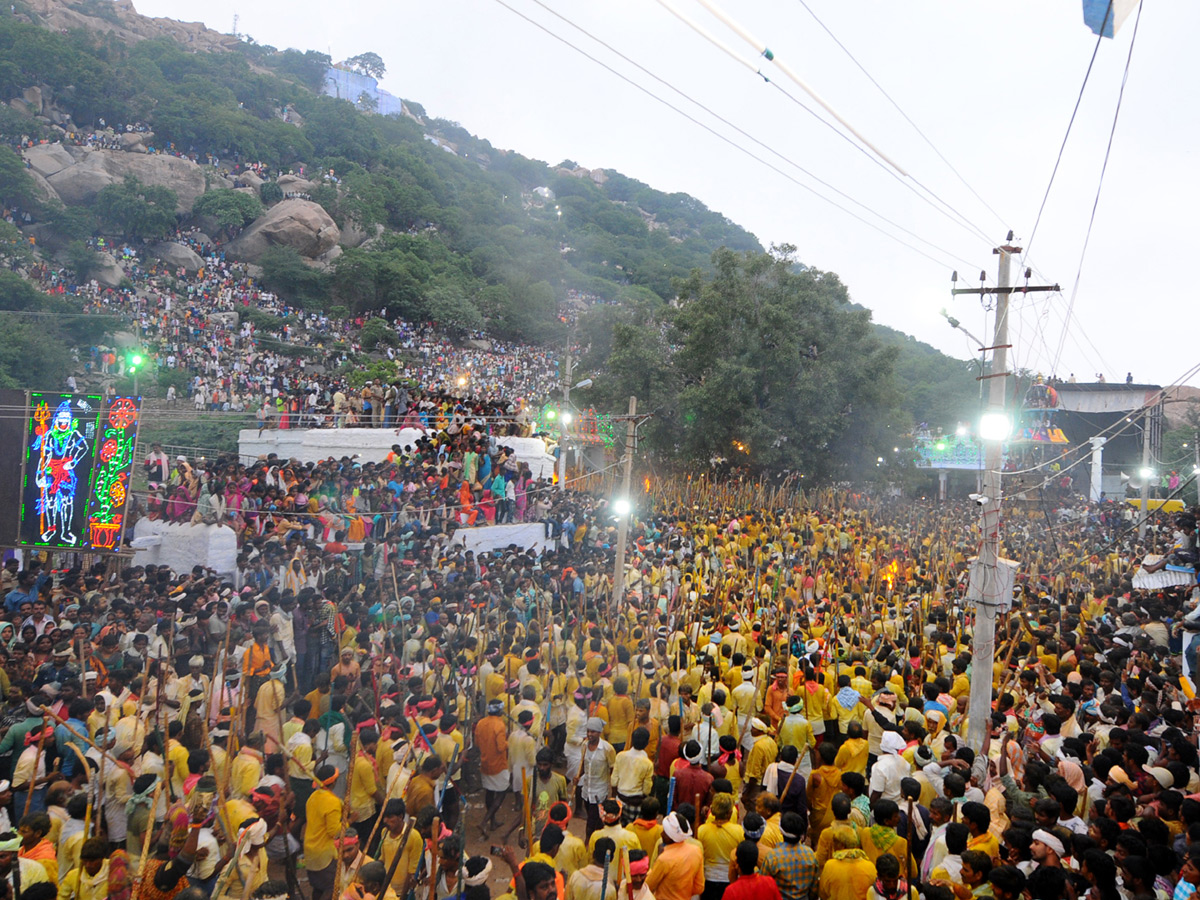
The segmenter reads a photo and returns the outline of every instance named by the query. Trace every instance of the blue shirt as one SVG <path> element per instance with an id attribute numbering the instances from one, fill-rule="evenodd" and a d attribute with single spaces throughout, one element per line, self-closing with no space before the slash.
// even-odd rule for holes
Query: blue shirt
<path id="1" fill-rule="evenodd" d="M 26 602 L 33 603 L 39 595 L 36 584 L 30 588 L 28 592 L 22 592 L 19 588 L 15 588 L 6 595 L 5 600 L 5 607 L 8 612 L 18 612 L 21 603 Z"/>

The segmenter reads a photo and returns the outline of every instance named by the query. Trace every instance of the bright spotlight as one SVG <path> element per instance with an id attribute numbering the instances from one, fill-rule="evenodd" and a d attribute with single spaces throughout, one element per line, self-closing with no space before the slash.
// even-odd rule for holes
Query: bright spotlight
<path id="1" fill-rule="evenodd" d="M 961 424 L 957 426 L 956 433 L 958 437 L 964 437 L 968 434 L 968 430 L 966 426 Z"/>
<path id="2" fill-rule="evenodd" d="M 569 412 L 564 412 L 561 417 L 561 421 L 564 426 L 569 426 L 573 420 L 573 415 Z"/>
<path id="3" fill-rule="evenodd" d="M 1142 478 L 1148 479 L 1154 477 L 1154 469 L 1147 467 L 1145 467 L 1140 470 L 1140 474 Z"/>
<path id="4" fill-rule="evenodd" d="M 979 431 L 980 435 L 984 440 L 997 441 L 1005 440 L 1011 432 L 1011 420 L 1002 412 L 988 412 L 981 417 Z"/>
<path id="5" fill-rule="evenodd" d="M 613 510 L 616 515 L 624 517 L 630 513 L 631 509 L 630 503 L 627 499 L 621 498 L 623 499 L 618 499 L 613 502 Z"/>

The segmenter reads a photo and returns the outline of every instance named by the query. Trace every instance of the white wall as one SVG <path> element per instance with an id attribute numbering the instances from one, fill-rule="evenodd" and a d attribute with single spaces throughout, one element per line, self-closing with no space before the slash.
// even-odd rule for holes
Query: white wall
<path id="1" fill-rule="evenodd" d="M 423 435 L 418 429 L 329 428 L 325 429 L 265 429 L 260 434 L 258 429 L 242 429 L 239 434 L 239 453 L 245 462 L 273 452 L 283 459 L 295 459 L 303 463 L 356 455 L 364 462 L 383 462 L 394 444 L 402 446 L 413 444 Z M 504 437 L 502 443 L 513 448 L 518 461 L 527 464 L 535 478 L 549 478 L 554 474 L 555 458 L 546 452 L 546 444 L 539 438 Z"/>

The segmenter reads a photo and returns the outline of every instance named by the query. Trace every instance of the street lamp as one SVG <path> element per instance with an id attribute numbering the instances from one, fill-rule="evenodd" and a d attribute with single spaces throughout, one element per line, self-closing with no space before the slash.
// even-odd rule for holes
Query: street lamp
<path id="1" fill-rule="evenodd" d="M 981 417 L 979 431 L 980 436 L 985 440 L 992 441 L 1003 441 L 1011 434 L 1012 424 L 1008 416 L 1001 412 L 992 411 L 986 413 Z"/>
<path id="2" fill-rule="evenodd" d="M 128 369 L 134 380 L 134 393 L 135 397 L 140 395 L 139 388 L 139 373 L 145 361 L 144 357 L 140 352 L 134 351 L 127 358 Z"/>
<path id="3" fill-rule="evenodd" d="M 631 511 L 631 505 L 628 499 L 620 498 L 613 502 L 613 510 L 616 515 L 623 518 L 629 515 Z"/>

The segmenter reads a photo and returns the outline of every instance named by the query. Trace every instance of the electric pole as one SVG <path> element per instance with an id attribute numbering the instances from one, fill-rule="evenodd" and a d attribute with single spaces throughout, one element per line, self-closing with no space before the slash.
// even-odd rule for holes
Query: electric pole
<path id="1" fill-rule="evenodd" d="M 1012 287 L 1010 275 L 1012 255 L 1021 253 L 1021 248 L 1006 244 L 992 251 L 999 256 L 996 288 L 953 289 L 952 294 L 995 294 L 996 302 L 992 370 L 979 376 L 989 380 L 988 405 L 980 425 L 980 435 L 986 442 L 983 494 L 980 498 L 982 541 L 976 565 L 972 567 L 967 599 L 974 602 L 975 614 L 972 642 L 972 676 L 968 713 L 968 746 L 979 752 L 990 724 L 995 646 L 995 626 L 999 612 L 1010 607 L 1012 600 L 1012 574 L 1007 567 L 1001 572 L 1001 512 L 1004 441 L 1012 430 L 1012 424 L 1005 412 L 1007 384 L 1008 310 L 1010 294 L 1060 290 L 1057 285 Z M 1009 231 L 1008 242 L 1014 236 Z"/>
<path id="2" fill-rule="evenodd" d="M 572 420 L 572 416 L 570 412 L 570 395 L 572 380 L 572 350 L 574 326 L 568 332 L 564 369 L 565 375 L 562 386 L 563 402 L 558 417 L 560 432 L 558 451 L 557 471 L 559 492 L 564 492 L 566 488 L 566 468 L 567 430 Z"/>
<path id="3" fill-rule="evenodd" d="M 637 397 L 632 395 L 629 399 L 629 406 L 623 462 L 622 496 L 613 504 L 618 516 L 618 531 L 616 551 L 616 559 L 613 582 L 613 605 L 616 612 L 623 597 L 624 583 L 624 571 L 629 525 L 632 514 L 632 504 L 630 499 L 633 456 L 635 448 L 637 420 Z"/>
<path id="4" fill-rule="evenodd" d="M 1150 462 L 1151 440 L 1150 419 L 1152 408 L 1147 405 L 1144 410 L 1142 419 L 1143 439 L 1141 468 L 1139 474 L 1141 478 L 1140 503 L 1140 518 L 1138 526 L 1138 536 L 1139 542 L 1144 540 L 1147 527 L 1151 471 Z"/>

